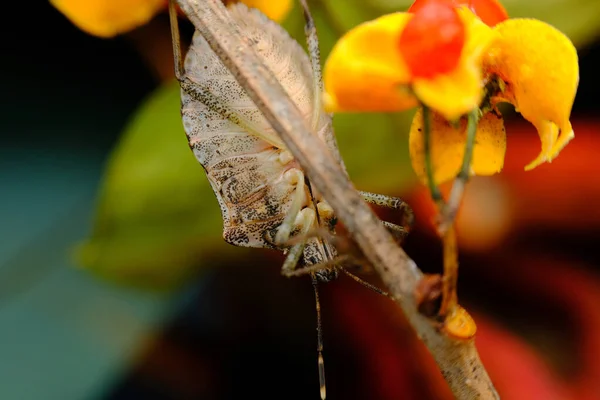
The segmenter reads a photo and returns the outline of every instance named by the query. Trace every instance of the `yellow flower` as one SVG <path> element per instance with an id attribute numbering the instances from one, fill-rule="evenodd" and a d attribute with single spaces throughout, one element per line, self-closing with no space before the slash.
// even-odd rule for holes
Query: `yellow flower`
<path id="1" fill-rule="evenodd" d="M 79 28 L 84 31 L 93 35 L 103 37 L 112 37 L 125 32 L 129 31 L 146 23 L 155 15 L 164 8 L 166 4 L 165 0 L 50 0 L 50 3 L 61 12 Z"/>
<path id="2" fill-rule="evenodd" d="M 569 141 L 575 136 L 569 120 L 579 81 L 579 73 L 577 52 L 568 38 L 555 28 L 543 22 L 532 19 L 509 19 L 499 24 L 494 28 L 499 34 L 490 47 L 484 61 L 484 68 L 489 75 L 497 75 L 505 84 L 505 89 L 496 100 L 510 102 L 529 121 L 536 127 L 542 143 L 542 151 L 536 159 L 526 166 L 526 170 L 532 169 L 544 162 L 553 160 Z"/>
<path id="3" fill-rule="evenodd" d="M 408 85 L 410 81 L 410 73 L 397 48 L 397 42 L 401 31 L 412 16 L 407 13 L 397 13 L 384 16 L 356 27 L 341 38 L 332 50 L 324 67 L 325 107 L 329 112 L 352 111 L 399 111 L 411 108 L 418 104 L 417 99 L 411 95 Z"/>
<path id="4" fill-rule="evenodd" d="M 482 98 L 481 58 L 485 49 L 493 38 L 492 30 L 466 8 L 454 8 L 448 4 L 448 9 L 457 16 L 459 26 L 451 19 L 451 15 L 429 14 L 426 8 L 422 14 L 398 13 L 387 15 L 354 28 L 339 40 L 332 51 L 324 67 L 325 106 L 330 112 L 353 111 L 401 111 L 415 107 L 420 102 L 432 108 L 451 120 L 456 119 L 478 106 Z M 461 28 L 463 36 L 453 43 L 445 36 L 449 26 L 450 30 Z M 424 55 L 428 60 L 414 60 L 422 49 L 426 50 Z M 440 68 L 440 73 L 424 70 L 428 66 Z M 456 61 L 443 65 L 448 57 L 456 56 Z M 402 40 L 408 36 L 413 36 L 412 41 Z"/>
<path id="5" fill-rule="evenodd" d="M 288 14 L 292 7 L 292 0 L 241 0 L 241 2 L 245 4 L 251 8 L 255 8 L 260 10 L 267 16 L 271 19 L 275 21 L 282 21 Z"/>
<path id="6" fill-rule="evenodd" d="M 467 121 L 463 117 L 457 126 L 453 126 L 439 114 L 433 113 L 431 123 L 431 152 L 432 166 L 434 173 L 434 180 L 437 184 L 454 179 L 459 172 L 462 165 L 465 149 Z M 482 117 L 478 124 L 470 173 L 476 175 L 492 175 L 500 171 L 503 167 L 506 148 L 506 137 L 502 117 L 496 112 L 489 112 Z M 422 182 L 427 182 L 427 176 L 425 168 L 425 157 L 423 131 L 423 120 L 422 109 L 416 113 L 411 126 L 409 140 L 409 150 L 414 171 Z"/>
<path id="7" fill-rule="evenodd" d="M 164 0 L 50 0 L 51 4 L 61 12 L 83 31 L 99 37 L 112 37 L 127 32 L 145 24 L 157 14 L 166 8 L 168 1 Z M 241 0 L 251 8 L 258 8 L 273 20 L 280 21 L 285 18 L 292 5 L 292 0 Z"/>
<path id="8" fill-rule="evenodd" d="M 569 39 L 550 25 L 533 19 L 506 19 L 491 28 L 484 24 L 464 6 L 457 9 L 465 28 L 465 40 L 460 59 L 455 68 L 434 76 L 415 76 L 409 57 L 419 56 L 418 47 L 413 54 L 399 51 L 398 40 L 416 14 L 398 13 L 384 16 L 356 27 L 341 38 L 334 48 L 326 64 L 324 73 L 325 105 L 330 111 L 402 111 L 420 104 L 432 109 L 430 152 L 436 184 L 453 179 L 461 167 L 466 144 L 466 126 L 464 115 L 480 108 L 483 113 L 476 130 L 470 174 L 491 175 L 502 169 L 506 146 L 506 137 L 502 120 L 495 108 L 495 104 L 504 101 L 512 103 L 521 114 L 537 128 L 542 144 L 542 151 L 536 159 L 526 166 L 526 171 L 554 158 L 574 136 L 569 119 L 579 80 L 577 53 Z M 417 112 L 410 133 L 410 151 L 413 167 L 420 179 L 426 183 L 424 144 L 424 130 L 422 112 Z M 442 7 L 453 2 L 429 1 L 419 8 Z M 421 61 L 426 66 L 434 60 L 424 50 Z"/>

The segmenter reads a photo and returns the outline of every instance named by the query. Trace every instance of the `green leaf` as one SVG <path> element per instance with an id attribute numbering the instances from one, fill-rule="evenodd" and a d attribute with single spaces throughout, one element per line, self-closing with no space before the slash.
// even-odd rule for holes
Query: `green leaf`
<path id="1" fill-rule="evenodd" d="M 179 108 L 180 101 L 178 84 L 174 83 L 157 90 L 139 109 L 124 132 L 119 144 L 109 159 L 99 196 L 92 235 L 77 248 L 76 259 L 79 264 L 108 279 L 137 286 L 164 289 L 175 287 L 183 282 L 199 268 L 208 266 L 204 258 L 213 258 L 236 249 L 224 242 L 221 237 L 222 224 L 219 207 L 202 168 L 196 160 L 189 148 L 182 126 Z"/>

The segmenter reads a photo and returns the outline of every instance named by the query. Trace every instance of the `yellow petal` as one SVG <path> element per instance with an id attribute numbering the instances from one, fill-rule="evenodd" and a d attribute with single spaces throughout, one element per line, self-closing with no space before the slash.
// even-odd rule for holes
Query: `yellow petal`
<path id="1" fill-rule="evenodd" d="M 413 89 L 415 94 L 421 101 L 421 102 L 442 115 L 448 120 L 455 121 L 463 115 L 478 107 L 482 99 L 481 73 L 476 67 L 469 65 L 464 65 L 445 75 L 439 75 L 432 79 L 416 79 L 413 84 Z"/>
<path id="2" fill-rule="evenodd" d="M 398 40 L 400 33 L 412 15 L 407 13 L 393 13 L 362 24 L 349 31 L 336 43 L 324 67 L 325 105 L 328 112 L 353 111 L 402 111 L 416 106 L 418 102 L 406 86 L 410 80 L 410 74 L 398 51 Z"/>
<path id="3" fill-rule="evenodd" d="M 542 150 L 538 156 L 533 161 L 526 165 L 525 170 L 528 171 L 533 169 L 545 162 L 552 160 L 553 149 L 557 142 L 559 135 L 559 129 L 557 125 L 551 122 L 541 120 L 543 121 L 538 121 L 534 124 L 540 137 Z"/>
<path id="4" fill-rule="evenodd" d="M 436 113 L 432 113 L 431 134 L 431 157 L 435 183 L 440 184 L 455 178 L 458 174 L 462 165 L 466 142 L 466 119 L 462 118 L 457 127 L 453 127 L 444 117 Z M 506 149 L 506 136 L 502 117 L 494 112 L 489 112 L 482 117 L 477 128 L 470 174 L 479 175 L 492 175 L 501 171 L 503 166 Z M 415 172 L 421 181 L 426 184 L 428 181 L 425 166 L 425 156 L 423 140 L 423 110 L 419 109 L 412 122 L 409 139 L 409 148 L 412 165 Z"/>
<path id="5" fill-rule="evenodd" d="M 165 0 L 50 0 L 50 3 L 82 30 L 93 35 L 104 37 L 112 37 L 133 29 L 146 23 L 157 13 L 166 6 Z"/>
<path id="6" fill-rule="evenodd" d="M 441 114 L 449 120 L 454 120 L 478 107 L 482 101 L 483 91 L 481 64 L 485 51 L 491 43 L 496 34 L 491 28 L 484 23 L 465 7 L 461 7 L 458 11 L 466 29 L 465 36 L 465 45 L 462 51 L 460 60 L 456 68 L 448 74 L 440 75 L 432 79 L 416 79 L 413 84 L 414 92 L 421 102 Z"/>
<path id="7" fill-rule="evenodd" d="M 292 0 L 242 0 L 241 2 L 252 8 L 256 8 L 260 10 L 267 16 L 271 19 L 279 22 L 283 20 L 288 14 L 292 7 Z"/>
<path id="8" fill-rule="evenodd" d="M 522 115 L 536 127 L 542 141 L 542 152 L 526 169 L 531 169 L 542 163 L 554 159 L 574 135 L 569 119 L 579 80 L 579 73 L 577 52 L 568 38 L 558 30 L 543 22 L 532 19 L 510 19 L 497 25 L 494 29 L 498 34 L 484 60 L 484 67 L 488 73 L 498 75 L 507 85 L 501 99 L 511 102 Z"/>

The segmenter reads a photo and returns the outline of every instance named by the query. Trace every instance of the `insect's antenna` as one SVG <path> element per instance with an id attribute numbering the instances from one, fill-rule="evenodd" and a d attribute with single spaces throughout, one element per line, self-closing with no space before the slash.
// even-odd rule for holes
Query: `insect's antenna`
<path id="1" fill-rule="evenodd" d="M 316 277 L 315 273 L 311 273 L 311 277 L 312 283 L 314 289 L 316 306 L 317 320 L 317 340 L 318 362 L 318 369 L 320 388 L 320 392 L 321 400 L 326 400 L 326 393 L 325 372 L 323 354 L 322 356 L 323 348 L 322 326 L 321 317 L 321 312 L 319 296 L 318 289 L 318 281 Z"/>
<path id="2" fill-rule="evenodd" d="M 182 57 L 179 26 L 176 5 L 175 0 L 169 0 L 169 13 L 171 30 L 175 72 L 176 78 L 180 81 L 182 80 L 184 73 L 184 69 Z"/>
<path id="3" fill-rule="evenodd" d="M 317 124 L 321 111 L 321 94 L 323 90 L 322 76 L 320 60 L 320 54 L 319 41 L 315 24 L 308 5 L 307 0 L 300 0 L 304 15 L 305 21 L 305 32 L 308 50 L 312 67 L 313 74 L 314 96 L 315 96 L 314 101 L 315 106 L 313 112 L 313 117 L 312 121 L 315 126 Z"/>

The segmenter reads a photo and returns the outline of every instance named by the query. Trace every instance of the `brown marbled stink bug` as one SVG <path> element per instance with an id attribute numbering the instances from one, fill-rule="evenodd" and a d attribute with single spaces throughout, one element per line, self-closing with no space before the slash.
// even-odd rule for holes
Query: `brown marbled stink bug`
<path id="1" fill-rule="evenodd" d="M 313 283 L 317 305 L 318 351 L 321 398 L 325 399 L 325 391 L 320 312 L 317 283 L 331 281 L 341 271 L 360 281 L 357 277 L 345 270 L 332 242 L 336 221 L 333 209 L 312 186 L 302 169 L 255 104 L 245 92 L 230 69 L 213 50 L 206 38 L 197 29 L 184 61 L 181 54 L 180 37 L 174 0 L 169 0 L 176 74 L 181 87 L 183 125 L 192 151 L 204 169 L 220 206 L 224 225 L 223 236 L 227 242 L 237 246 L 278 249 L 287 254 L 281 272 L 287 276 L 310 274 Z M 238 3 L 226 7 L 218 1 L 194 0 L 177 0 L 182 9 L 200 13 L 211 8 L 220 13 L 228 13 L 231 22 L 253 48 L 267 68 L 274 74 L 318 137 L 325 143 L 332 154 L 342 163 L 333 132 L 331 117 L 324 110 L 321 104 L 322 83 L 318 40 L 314 23 L 305 0 L 300 0 L 305 16 L 309 57 L 299 44 L 278 24 L 270 20 L 259 11 Z M 411 209 L 399 198 L 361 192 L 367 202 L 400 210 L 405 213 L 406 226 L 412 217 Z M 403 238 L 407 227 L 384 222 L 388 228 Z M 313 234 L 326 231 L 327 235 Z"/>

